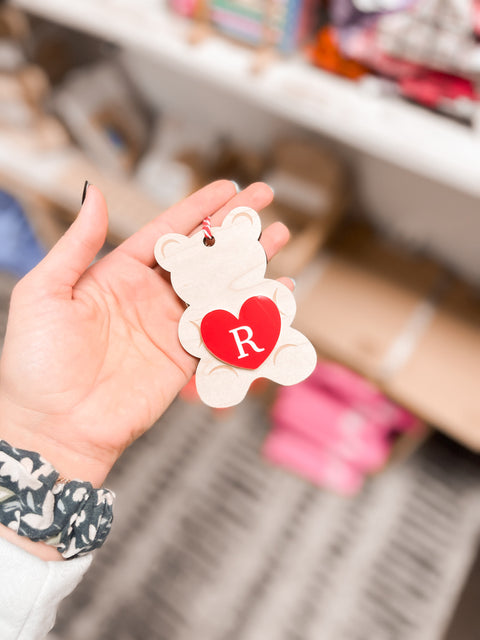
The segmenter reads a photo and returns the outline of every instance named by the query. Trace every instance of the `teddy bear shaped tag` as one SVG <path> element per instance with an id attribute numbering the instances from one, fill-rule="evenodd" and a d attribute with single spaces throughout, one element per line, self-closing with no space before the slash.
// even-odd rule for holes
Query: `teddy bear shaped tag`
<path id="1" fill-rule="evenodd" d="M 206 236 L 202 230 L 190 237 L 174 233 L 163 235 L 155 244 L 155 257 L 160 266 L 170 272 L 172 286 L 179 297 L 188 305 L 179 322 L 179 339 L 185 350 L 199 359 L 196 375 L 197 390 L 202 401 L 211 407 L 220 408 L 236 405 L 243 400 L 251 384 L 255 379 L 263 377 L 283 385 L 291 385 L 301 382 L 313 372 L 316 364 L 316 354 L 312 345 L 304 335 L 290 326 L 297 310 L 295 300 L 289 288 L 275 280 L 265 278 L 266 255 L 259 241 L 261 226 L 259 215 L 250 207 L 238 207 L 229 212 L 220 226 L 211 228 L 211 243 L 204 242 Z"/>

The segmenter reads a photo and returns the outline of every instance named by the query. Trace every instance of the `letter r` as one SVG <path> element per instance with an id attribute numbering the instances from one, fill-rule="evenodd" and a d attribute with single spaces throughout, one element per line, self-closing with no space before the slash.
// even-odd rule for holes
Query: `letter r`
<path id="1" fill-rule="evenodd" d="M 233 336 L 239 353 L 238 359 L 248 357 L 249 354 L 244 351 L 243 344 L 249 344 L 253 350 L 257 352 L 261 352 L 265 350 L 264 348 L 259 348 L 252 339 L 253 335 L 253 331 L 250 326 L 245 325 L 245 326 L 238 327 L 229 331 Z M 240 331 L 246 331 L 246 337 L 242 340 L 240 339 L 239 334 Z"/>

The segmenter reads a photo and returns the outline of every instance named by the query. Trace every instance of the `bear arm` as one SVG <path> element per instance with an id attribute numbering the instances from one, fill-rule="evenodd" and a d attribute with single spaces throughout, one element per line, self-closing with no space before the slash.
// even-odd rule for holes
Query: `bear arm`
<path id="1" fill-rule="evenodd" d="M 293 294 L 287 286 L 275 280 L 267 280 L 264 281 L 271 286 L 271 291 L 270 296 L 276 304 L 285 323 L 291 323 L 296 313 L 296 302 Z"/>

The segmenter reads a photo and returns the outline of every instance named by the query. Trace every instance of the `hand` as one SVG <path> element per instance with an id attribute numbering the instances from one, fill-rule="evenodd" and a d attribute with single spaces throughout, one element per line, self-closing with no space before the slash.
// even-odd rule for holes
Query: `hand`
<path id="1" fill-rule="evenodd" d="M 66 478 L 88 480 L 99 487 L 122 451 L 155 422 L 194 373 L 197 361 L 180 346 L 177 334 L 178 323 L 185 307 L 173 290 L 166 275 L 156 264 L 153 252 L 155 242 L 162 234 L 174 231 L 187 235 L 194 231 L 206 216 L 212 216 L 212 225 L 218 225 L 230 209 L 243 204 L 260 210 L 271 202 L 272 192 L 266 184 L 256 183 L 237 195 L 232 182 L 218 181 L 202 189 L 169 209 L 95 264 L 89 266 L 104 242 L 107 230 L 107 208 L 101 193 L 93 186 L 88 187 L 86 199 L 76 220 L 43 261 L 16 285 L 13 293 L 4 349 L 0 365 L 0 437 L 15 446 L 40 452 Z M 269 258 L 288 241 L 288 230 L 280 223 L 275 223 L 263 231 L 261 241 Z"/>

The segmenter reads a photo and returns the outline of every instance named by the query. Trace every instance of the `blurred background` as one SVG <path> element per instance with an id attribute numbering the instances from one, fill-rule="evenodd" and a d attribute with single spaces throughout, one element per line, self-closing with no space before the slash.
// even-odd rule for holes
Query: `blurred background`
<path id="1" fill-rule="evenodd" d="M 105 252 L 176 201 L 215 178 L 230 178 L 242 187 L 262 179 L 275 189 L 275 202 L 262 213 L 264 223 L 281 218 L 292 231 L 291 242 L 269 265 L 269 277 L 294 276 L 298 309 L 294 325 L 308 336 L 318 351 L 319 364 L 312 377 L 298 386 L 281 389 L 264 380 L 255 382 L 246 401 L 231 410 L 213 411 L 200 404 L 192 381 L 158 424 L 126 453 L 108 480 L 118 497 L 115 529 L 81 586 L 62 606 L 50 640 L 477 640 L 479 636 L 480 428 L 480 200 L 480 2 L 474 0 L 53 0 L 16 0 L 0 3 L 0 336 L 4 331 L 11 288 L 59 238 L 78 211 L 85 179 L 103 190 L 109 207 L 110 228 Z"/>

